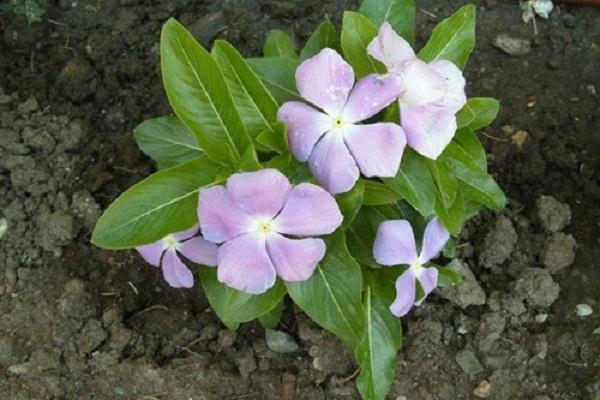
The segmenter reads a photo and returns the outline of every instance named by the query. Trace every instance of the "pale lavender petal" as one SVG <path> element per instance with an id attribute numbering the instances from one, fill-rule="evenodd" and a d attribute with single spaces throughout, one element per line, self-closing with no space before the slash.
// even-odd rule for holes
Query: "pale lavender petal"
<path id="1" fill-rule="evenodd" d="M 267 237 L 267 249 L 273 263 L 278 274 L 283 280 L 291 282 L 303 281 L 309 279 L 314 272 L 317 265 L 325 255 L 326 247 L 323 240 L 311 238 L 305 239 L 290 239 L 278 234 L 273 234 Z"/>
<path id="2" fill-rule="evenodd" d="M 188 239 L 191 238 L 197 234 L 199 230 L 199 225 L 197 224 L 191 228 L 187 230 L 178 232 L 172 234 L 173 238 L 178 242 L 180 242 Z"/>
<path id="3" fill-rule="evenodd" d="M 219 281 L 235 289 L 251 294 L 259 294 L 265 292 L 274 285 L 276 278 L 276 271 L 267 253 L 265 239 L 264 235 L 252 232 L 238 237 L 227 242 L 219 248 L 217 273 Z"/>
<path id="4" fill-rule="evenodd" d="M 345 141 L 351 153 L 358 165 L 362 174 L 368 177 L 394 177 L 398 170 L 403 152 L 406 144 L 406 138 L 403 130 L 399 125 L 391 123 L 378 123 L 369 125 L 354 125 L 348 128 Z"/>
<path id="5" fill-rule="evenodd" d="M 432 68 L 446 80 L 447 89 L 442 99 L 437 102 L 437 104 L 453 109 L 455 112 L 461 109 L 466 104 L 467 100 L 465 89 L 466 82 L 461 70 L 452 62 L 445 60 L 437 60 L 429 64 Z"/>
<path id="6" fill-rule="evenodd" d="M 310 169 L 313 175 L 326 190 L 333 194 L 343 193 L 352 189 L 359 177 L 359 171 L 355 161 L 344 142 L 342 128 L 338 128 L 328 132 L 316 145 L 308 161 Z"/>
<path id="7" fill-rule="evenodd" d="M 238 236 L 251 230 L 254 225 L 252 218 L 235 203 L 228 191 L 224 187 L 220 185 L 201 190 L 199 197 L 198 216 L 204 238 L 215 243 L 220 243 Z"/>
<path id="8" fill-rule="evenodd" d="M 178 244 L 177 249 L 181 254 L 194 263 L 209 266 L 217 266 L 217 258 L 218 246 L 215 244 L 210 242 L 199 236 L 198 236 Z"/>
<path id="9" fill-rule="evenodd" d="M 415 302 L 416 288 L 415 276 L 412 268 L 409 268 L 398 277 L 395 284 L 396 288 L 396 297 L 394 301 L 390 306 L 391 312 L 398 317 L 401 317 L 407 314 L 413 306 Z"/>
<path id="10" fill-rule="evenodd" d="M 194 280 L 193 274 L 188 268 L 180 259 L 174 250 L 167 250 L 162 261 L 162 270 L 164 278 L 170 286 L 177 288 L 189 288 L 193 286 Z"/>
<path id="11" fill-rule="evenodd" d="M 389 71 L 394 71 L 400 67 L 406 61 L 414 60 L 416 56 L 409 43 L 395 32 L 389 23 L 386 21 L 381 26 L 379 30 L 378 36 L 373 39 L 369 44 L 367 50 L 370 55 L 387 66 Z"/>
<path id="12" fill-rule="evenodd" d="M 374 258 L 379 264 L 387 266 L 403 264 L 411 264 L 418 259 L 414 234 L 411 226 L 409 222 L 405 220 L 389 220 L 383 222 L 379 225 L 374 244 L 373 250 Z"/>
<path id="13" fill-rule="evenodd" d="M 333 124 L 333 119 L 327 115 L 303 103 L 292 101 L 283 104 L 279 109 L 277 115 L 278 120 L 284 122 L 287 127 L 288 139 L 291 151 L 298 160 L 303 162 L 308 159 L 316 143 L 325 132 L 332 128 Z"/>
<path id="14" fill-rule="evenodd" d="M 400 78 L 393 74 L 385 75 L 371 74 L 364 77 L 358 81 L 352 90 L 342 113 L 342 120 L 347 123 L 353 123 L 365 120 L 371 117 L 393 102 L 402 92 L 402 87 Z"/>
<path id="15" fill-rule="evenodd" d="M 426 105 L 438 101 L 442 99 L 447 90 L 447 84 L 445 78 L 429 65 L 419 60 L 413 60 L 403 64 L 400 74 L 403 86 L 405 90 L 400 98 L 401 104 L 418 105 Z"/>
<path id="16" fill-rule="evenodd" d="M 243 210 L 253 217 L 259 217 L 272 218 L 281 210 L 292 187 L 288 179 L 282 173 L 275 169 L 265 169 L 257 171 L 233 174 L 227 181 L 227 190 L 235 202 Z"/>
<path id="17" fill-rule="evenodd" d="M 408 145 L 422 155 L 435 160 L 443 151 L 453 138 L 457 127 L 455 114 L 452 109 L 432 105 L 424 106 L 417 106 L 401 105 L 401 123 L 406 135 Z"/>
<path id="18" fill-rule="evenodd" d="M 320 187 L 309 183 L 301 183 L 294 188 L 288 197 L 287 201 L 278 217 L 274 220 L 274 225 L 277 232 L 299 236 L 324 235 L 331 233 L 341 225 L 343 217 L 335 200 L 332 195 Z"/>
<path id="19" fill-rule="evenodd" d="M 421 263 L 426 263 L 437 255 L 444 247 L 450 236 L 447 230 L 438 218 L 434 218 L 427 224 L 424 235 L 421 252 L 419 258 Z"/>
<path id="20" fill-rule="evenodd" d="M 420 306 L 429 294 L 434 290 L 437 285 L 438 279 L 438 270 L 434 266 L 429 268 L 422 268 L 417 272 L 416 276 L 420 283 L 423 289 L 424 294 L 414 305 Z"/>
<path id="21" fill-rule="evenodd" d="M 350 91 L 354 83 L 354 73 L 352 68 L 336 51 L 326 47 L 317 54 L 303 62 L 297 69 L 295 75 L 297 88 L 301 96 L 330 114 L 339 114 L 346 102 Z"/>
<path id="22" fill-rule="evenodd" d="M 161 257 L 165 249 L 163 243 L 163 239 L 150 244 L 137 247 L 135 248 L 138 252 L 144 259 L 148 263 L 155 267 L 159 267 L 160 263 Z"/>

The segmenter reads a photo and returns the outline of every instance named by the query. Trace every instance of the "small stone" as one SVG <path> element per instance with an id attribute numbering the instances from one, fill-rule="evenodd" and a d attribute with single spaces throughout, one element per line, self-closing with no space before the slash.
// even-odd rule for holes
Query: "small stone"
<path id="1" fill-rule="evenodd" d="M 591 306 L 587 304 L 577 304 L 576 307 L 576 314 L 580 317 L 584 318 L 589 316 L 593 314 L 593 310 Z"/>
<path id="2" fill-rule="evenodd" d="M 552 277 L 547 270 L 539 268 L 525 268 L 516 283 L 515 288 L 515 292 L 526 300 L 530 306 L 539 307 L 549 307 L 557 300 L 560 291 L 560 287 L 557 283 L 553 281 Z"/>
<path id="3" fill-rule="evenodd" d="M 499 216 L 495 224 L 486 235 L 480 257 L 480 261 L 483 266 L 488 268 L 492 268 L 501 264 L 506 260 L 507 260 L 514 249 L 517 242 L 518 236 L 510 219 L 504 216 Z"/>
<path id="4" fill-rule="evenodd" d="M 6 218 L 0 218 L 0 240 L 6 234 L 8 227 L 8 222 Z"/>
<path id="5" fill-rule="evenodd" d="M 474 389 L 473 393 L 476 397 L 481 398 L 488 398 L 491 392 L 491 384 L 486 380 L 484 380 Z"/>
<path id="6" fill-rule="evenodd" d="M 537 214 L 543 227 L 550 232 L 557 232 L 562 230 L 571 223 L 571 211 L 569 205 L 558 201 L 554 197 L 541 195 L 536 202 L 537 210 Z"/>
<path id="7" fill-rule="evenodd" d="M 500 34 L 495 38 L 493 42 L 494 46 L 495 46 L 511 56 L 523 56 L 531 52 L 531 44 L 530 40 L 526 39 L 514 38 L 509 36 L 505 34 Z"/>
<path id="8" fill-rule="evenodd" d="M 266 343 L 270 350 L 279 353 L 292 353 L 298 351 L 299 347 L 293 337 L 287 333 L 278 330 L 266 329 L 265 332 Z"/>
<path id="9" fill-rule="evenodd" d="M 455 359 L 457 363 L 464 372 L 469 375 L 475 375 L 482 372 L 483 368 L 476 356 L 472 351 L 468 350 L 462 350 L 457 353 Z"/>
<path id="10" fill-rule="evenodd" d="M 438 288 L 437 294 L 444 298 L 464 309 L 471 305 L 483 305 L 486 301 L 486 296 L 484 291 L 479 284 L 476 278 L 469 268 L 467 264 L 456 259 L 448 263 L 448 268 L 452 269 L 457 272 L 462 276 L 463 280 L 461 283 L 455 286 L 443 288 Z"/>
<path id="11" fill-rule="evenodd" d="M 546 313 L 539 313 L 535 315 L 534 320 L 537 322 L 535 323 L 541 324 L 547 321 L 548 317 L 548 314 Z"/>
<path id="12" fill-rule="evenodd" d="M 555 232 L 545 241 L 542 253 L 542 261 L 550 273 L 554 274 L 567 267 L 573 263 L 575 258 L 575 247 L 576 243 L 575 239 L 572 235 L 559 232 Z"/>
<path id="13" fill-rule="evenodd" d="M 228 347 L 231 347 L 235 341 L 237 337 L 237 333 L 235 331 L 227 330 L 229 329 L 224 329 L 219 332 L 217 342 L 219 350 L 221 350 Z"/>

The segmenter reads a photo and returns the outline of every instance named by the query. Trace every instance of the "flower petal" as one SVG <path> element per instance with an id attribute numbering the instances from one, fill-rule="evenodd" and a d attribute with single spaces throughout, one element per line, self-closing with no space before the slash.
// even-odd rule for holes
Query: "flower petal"
<path id="1" fill-rule="evenodd" d="M 422 155 L 435 160 L 443 151 L 453 138 L 457 127 L 455 114 L 452 109 L 432 105 L 424 106 L 417 106 L 401 105 L 401 124 L 406 134 L 408 145 Z"/>
<path id="2" fill-rule="evenodd" d="M 339 114 L 346 102 L 350 91 L 354 83 L 354 73 L 352 67 L 334 50 L 326 47 L 317 54 L 303 62 L 297 69 L 295 77 L 298 90 L 301 96 L 330 114 Z"/>
<path id="3" fill-rule="evenodd" d="M 343 217 L 333 196 L 320 187 L 309 183 L 301 183 L 294 188 L 288 197 L 288 199 L 281 212 L 275 220 L 274 225 L 277 232 L 299 236 L 303 236 L 322 235 L 331 233 L 341 225 Z"/>
<path id="4" fill-rule="evenodd" d="M 251 230 L 253 219 L 235 203 L 228 191 L 224 187 L 220 185 L 201 190 L 199 197 L 198 215 L 202 232 L 205 239 L 215 243 L 220 243 L 238 236 Z"/>
<path id="5" fill-rule="evenodd" d="M 170 286 L 177 288 L 183 287 L 184 288 L 189 288 L 193 286 L 194 278 L 192 273 L 184 263 L 183 263 L 174 250 L 167 250 L 162 261 L 162 270 L 164 278 Z"/>
<path id="6" fill-rule="evenodd" d="M 342 119 L 348 123 L 355 123 L 369 118 L 376 114 L 395 100 L 402 92 L 401 80 L 398 76 L 391 74 L 384 76 L 376 74 L 371 74 L 360 79 L 354 87 L 350 95 L 342 113 Z"/>
<path id="7" fill-rule="evenodd" d="M 217 273 L 219 281 L 235 289 L 251 294 L 259 294 L 265 292 L 274 285 L 276 278 L 276 271 L 267 253 L 265 239 L 264 235 L 252 232 L 238 237 L 227 242 L 219 248 Z"/>
<path id="8" fill-rule="evenodd" d="M 421 252 L 419 258 L 421 263 L 426 263 L 437 255 L 442 249 L 448 240 L 450 236 L 447 230 L 438 218 L 434 218 L 427 224 L 424 235 Z"/>
<path id="9" fill-rule="evenodd" d="M 434 266 L 429 268 L 424 268 L 420 269 L 416 276 L 420 283 L 424 291 L 424 295 L 419 300 L 415 302 L 415 305 L 420 306 L 424 301 L 429 294 L 434 290 L 437 285 L 438 279 L 438 270 Z"/>
<path id="10" fill-rule="evenodd" d="M 413 306 L 415 302 L 416 289 L 414 272 L 412 268 L 409 268 L 398 277 L 395 284 L 396 288 L 396 297 L 394 301 L 390 306 L 391 312 L 398 317 L 401 317 L 407 314 Z"/>
<path id="11" fill-rule="evenodd" d="M 277 119 L 285 123 L 287 127 L 289 145 L 292 152 L 297 159 L 303 162 L 308 159 L 316 143 L 323 134 L 333 126 L 332 118 L 308 105 L 294 101 L 283 103 L 279 109 L 277 115 Z"/>
<path id="12" fill-rule="evenodd" d="M 452 62 L 445 60 L 438 60 L 428 64 L 432 68 L 446 80 L 447 89 L 441 100 L 439 100 L 437 104 L 453 109 L 455 113 L 466 104 L 467 100 L 465 89 L 466 82 L 461 70 Z"/>
<path id="13" fill-rule="evenodd" d="M 400 74 L 403 86 L 405 90 L 400 99 L 401 104 L 418 105 L 425 105 L 441 100 L 447 91 L 447 83 L 444 77 L 437 72 L 434 68 L 420 60 L 413 60 L 403 64 Z"/>
<path id="14" fill-rule="evenodd" d="M 217 266 L 217 256 L 218 248 L 215 244 L 210 242 L 199 236 L 198 236 L 178 244 L 177 249 L 181 254 L 194 263 L 209 266 Z"/>
<path id="15" fill-rule="evenodd" d="M 191 238 L 197 234 L 199 230 L 199 226 L 197 223 L 196 225 L 189 229 L 184 231 L 177 232 L 172 234 L 173 238 L 178 242 L 180 242 Z"/>
<path id="16" fill-rule="evenodd" d="M 148 263 L 155 267 L 159 267 L 160 263 L 161 257 L 165 249 L 163 245 L 163 239 L 150 244 L 137 247 L 135 248 L 138 252 L 144 259 Z"/>
<path id="17" fill-rule="evenodd" d="M 355 161 L 351 155 L 343 139 L 343 134 L 339 128 L 327 132 L 315 147 L 308 161 L 312 174 L 326 190 L 333 194 L 343 193 L 349 191 L 355 184 L 359 177 L 359 171 Z"/>
<path id="18" fill-rule="evenodd" d="M 369 44 L 367 50 L 370 55 L 388 67 L 388 70 L 393 71 L 397 70 L 404 62 L 416 59 L 416 55 L 408 42 L 397 34 L 386 20 L 381 26 L 379 30 L 378 36 L 373 39 Z"/>
<path id="19" fill-rule="evenodd" d="M 323 240 L 311 238 L 305 239 L 290 239 L 278 234 L 274 234 L 267 237 L 267 250 L 278 274 L 283 280 L 291 282 L 303 281 L 309 279 L 312 275 L 317 265 L 325 255 L 326 247 Z"/>
<path id="20" fill-rule="evenodd" d="M 403 130 L 399 125 L 391 123 L 378 123 L 369 125 L 354 125 L 349 128 L 345 137 L 345 141 L 351 153 L 358 165 L 362 174 L 368 177 L 394 177 L 398 170 L 405 145 L 406 145 L 406 138 Z"/>
<path id="21" fill-rule="evenodd" d="M 288 179 L 282 173 L 275 169 L 265 169 L 253 172 L 247 172 L 234 174 L 230 176 L 227 182 L 227 190 L 235 202 L 243 210 L 253 217 L 259 217 L 272 218 L 281 210 L 292 187 Z"/>
<path id="22" fill-rule="evenodd" d="M 374 258 L 379 264 L 388 266 L 402 264 L 411 264 L 418 259 L 415 240 L 413 231 L 409 222 L 405 220 L 389 220 L 383 222 L 379 225 L 374 244 L 373 250 Z"/>

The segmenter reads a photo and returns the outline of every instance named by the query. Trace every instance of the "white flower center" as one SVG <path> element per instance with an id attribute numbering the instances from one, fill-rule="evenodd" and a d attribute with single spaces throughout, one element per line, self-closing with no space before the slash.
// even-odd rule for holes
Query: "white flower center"
<path id="1" fill-rule="evenodd" d="M 261 234 L 266 236 L 276 232 L 274 220 L 265 219 L 261 219 L 261 220 L 256 221 L 256 225 L 255 225 L 253 230 Z"/>
<path id="2" fill-rule="evenodd" d="M 411 263 L 410 268 L 411 268 L 416 272 L 418 273 L 419 272 L 423 269 L 422 263 L 418 259 Z"/>
<path id="3" fill-rule="evenodd" d="M 166 248 L 166 249 L 175 250 L 177 247 L 178 242 L 177 241 L 174 237 L 173 235 L 168 235 L 164 240 L 164 244 Z"/>

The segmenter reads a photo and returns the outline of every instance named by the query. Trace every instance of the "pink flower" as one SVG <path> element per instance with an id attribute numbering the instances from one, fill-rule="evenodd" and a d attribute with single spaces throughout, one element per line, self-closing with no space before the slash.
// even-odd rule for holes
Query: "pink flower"
<path id="1" fill-rule="evenodd" d="M 455 113 L 463 107 L 466 102 L 465 88 L 465 80 L 461 72 L 452 62 L 444 60 L 438 60 L 428 63 L 418 60 L 413 50 L 408 43 L 393 30 L 389 23 L 384 22 L 381 26 L 377 37 L 369 44 L 368 49 L 369 54 L 386 65 L 389 72 L 398 76 L 401 80 L 402 92 L 399 98 L 401 125 L 406 134 L 408 145 L 421 154 L 429 158 L 436 159 L 450 142 L 454 135 L 457 127 Z"/>
<path id="2" fill-rule="evenodd" d="M 277 119 L 287 124 L 289 142 L 292 152 L 299 161 L 307 161 L 314 176 L 325 189 L 334 194 L 346 192 L 352 188 L 359 177 L 359 172 L 368 177 L 392 177 L 396 175 L 406 141 L 404 133 L 399 125 L 391 123 L 356 124 L 371 117 L 394 101 L 400 93 L 399 79 L 394 75 L 380 76 L 374 74 L 365 76 L 354 86 L 355 79 L 352 67 L 334 50 L 327 48 L 302 63 L 296 71 L 296 85 L 301 96 L 318 108 L 296 101 L 285 102 L 278 111 Z"/>
<path id="3" fill-rule="evenodd" d="M 261 294 L 274 285 L 277 276 L 289 282 L 308 280 L 325 254 L 326 247 L 323 240 L 307 237 L 331 233 L 340 226 L 343 217 L 334 198 L 323 189 L 313 184 L 303 183 L 293 187 L 285 176 L 275 169 L 265 169 L 259 171 L 233 174 L 228 180 L 226 186 L 217 185 L 200 191 L 198 213 L 204 237 L 214 243 L 222 243 L 218 251 L 217 274 L 218 280 L 233 288 L 252 294 Z"/>
<path id="4" fill-rule="evenodd" d="M 197 234 L 199 229 L 197 225 L 190 229 L 182 232 L 171 234 L 160 240 L 151 244 L 138 247 L 136 249 L 148 263 L 155 267 L 161 267 L 164 278 L 170 286 L 178 288 L 183 287 L 188 288 L 193 286 L 194 281 L 193 274 L 181 260 L 178 254 L 179 253 L 194 263 L 210 266 L 215 266 L 217 261 L 217 246 L 207 241 Z"/>
<path id="5" fill-rule="evenodd" d="M 390 307 L 391 312 L 399 317 L 404 316 L 412 308 L 413 304 L 419 306 L 437 285 L 438 271 L 435 267 L 426 268 L 422 266 L 436 256 L 441 250 L 449 238 L 449 233 L 438 219 L 434 218 L 428 224 L 425 230 L 421 251 L 418 256 L 413 230 L 409 222 L 405 220 L 391 220 L 382 222 L 379 226 L 374 245 L 373 252 L 375 260 L 381 265 L 388 266 L 406 264 L 410 267 L 400 275 L 396 281 L 397 297 Z M 420 299 L 416 300 L 416 282 L 417 278 L 424 291 L 424 296 Z"/>

